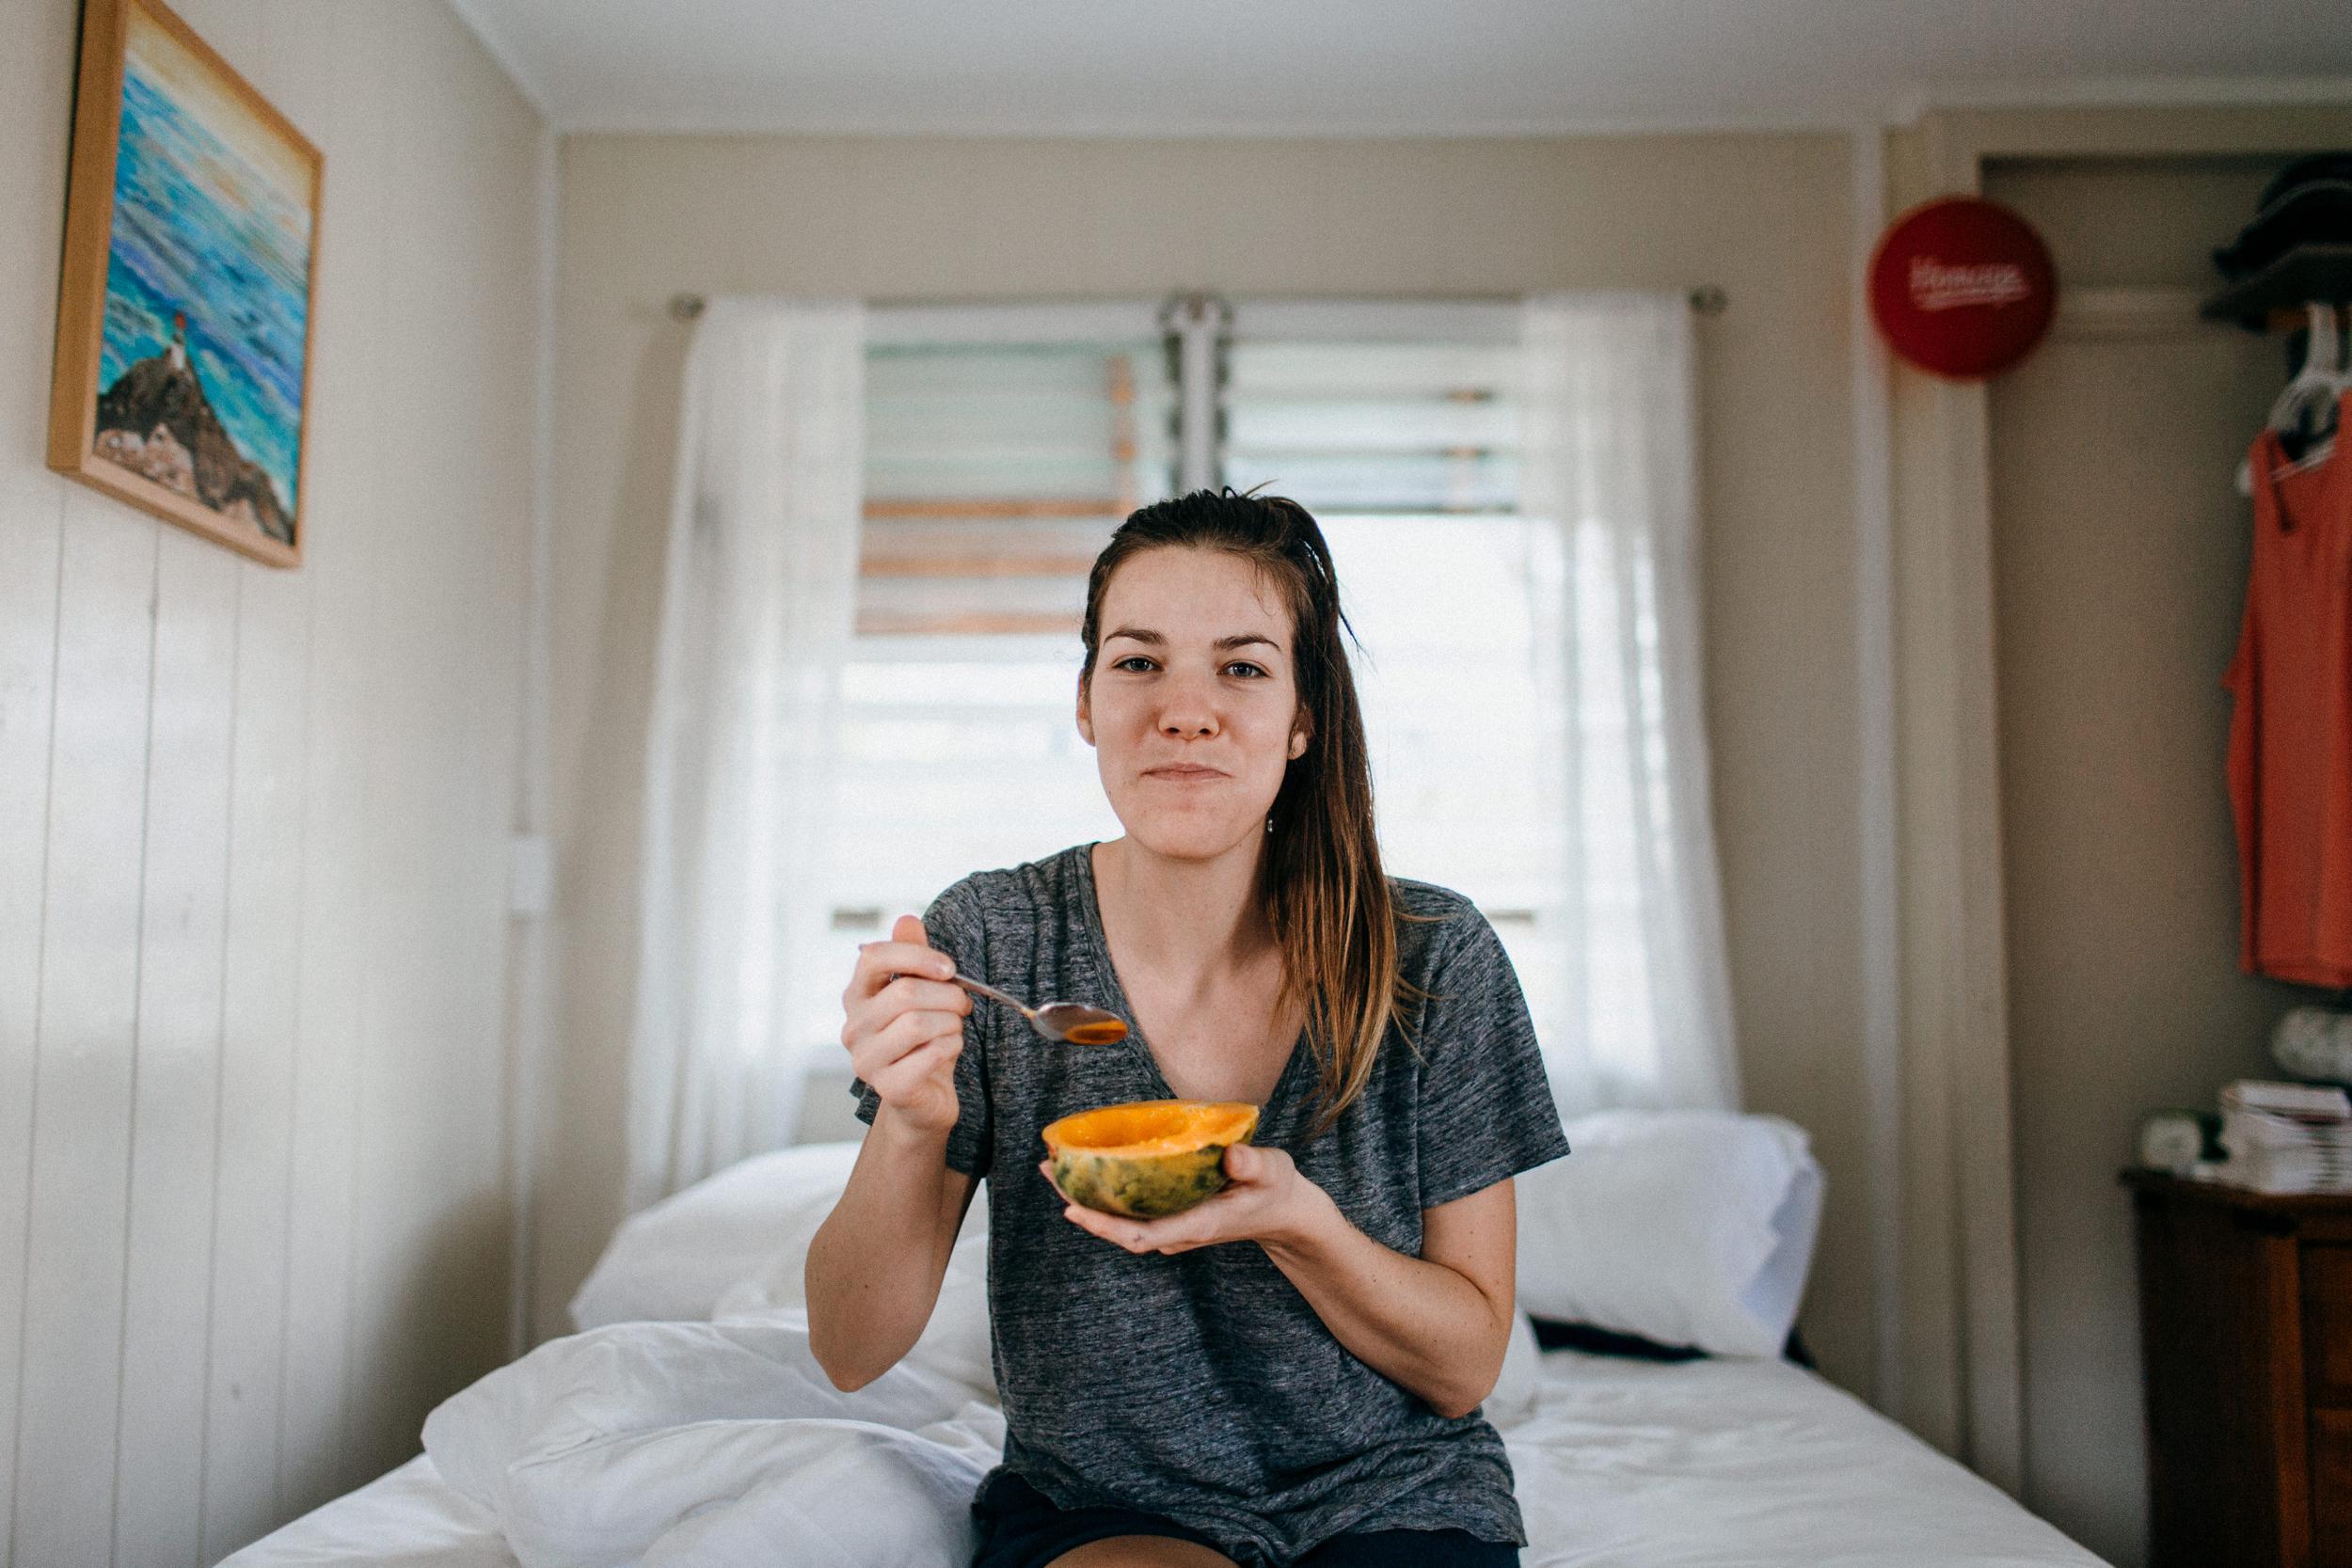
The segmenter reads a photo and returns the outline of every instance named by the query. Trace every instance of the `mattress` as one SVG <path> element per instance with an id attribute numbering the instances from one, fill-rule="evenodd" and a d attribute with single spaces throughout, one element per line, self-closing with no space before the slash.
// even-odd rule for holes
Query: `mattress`
<path id="1" fill-rule="evenodd" d="M 1531 1411 L 1502 1428 L 1530 1540 L 1523 1568 L 1756 1568 L 1905 1563 L 1913 1568 L 2095 1568 L 2102 1560 L 1976 1476 L 1818 1374 L 1783 1361 L 1726 1358 L 1660 1364 L 1560 1349 L 1543 1354 L 1540 1390 Z M 284 1568 L 329 1562 L 396 1568 L 518 1568 L 491 1515 L 446 1485 L 422 1455 L 230 1557 L 221 1568 Z"/>
<path id="2" fill-rule="evenodd" d="M 441 1481 L 428 1457 L 421 1452 L 405 1464 L 357 1490 L 334 1499 L 225 1560 L 222 1566 L 282 1568 L 317 1564 L 378 1565 L 382 1568 L 519 1568 L 491 1513 Z"/>

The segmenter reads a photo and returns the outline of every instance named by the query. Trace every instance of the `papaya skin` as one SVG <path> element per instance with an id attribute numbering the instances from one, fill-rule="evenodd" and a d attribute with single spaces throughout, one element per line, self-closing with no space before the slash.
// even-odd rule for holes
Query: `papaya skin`
<path id="1" fill-rule="evenodd" d="M 1222 1191 L 1229 1183 L 1223 1158 L 1228 1146 L 1252 1141 L 1257 1126 L 1257 1107 L 1241 1103 L 1160 1101 L 1130 1102 L 1059 1119 L 1043 1130 L 1053 1182 L 1069 1200 L 1097 1212 L 1136 1219 L 1162 1218 L 1184 1212 Z"/>

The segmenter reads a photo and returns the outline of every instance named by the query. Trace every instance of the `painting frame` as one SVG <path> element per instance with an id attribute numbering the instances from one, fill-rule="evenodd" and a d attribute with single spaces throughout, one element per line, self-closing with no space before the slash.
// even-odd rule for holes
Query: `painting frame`
<path id="1" fill-rule="evenodd" d="M 50 468 L 272 566 L 298 567 L 305 544 L 325 154 L 161 0 L 85 0 L 61 265 L 48 460 Z M 182 200 L 146 200 L 131 217 L 153 229 L 188 230 L 215 218 L 198 245 L 176 248 L 196 259 L 174 277 L 191 297 L 153 289 L 130 262 L 113 277 L 126 103 L 135 32 L 138 44 L 179 74 L 159 91 L 142 71 L 142 105 L 130 116 L 145 135 L 148 117 L 199 155 L 176 157 L 167 140 L 157 152 L 144 138 L 135 152 L 157 168 L 131 167 L 138 199 L 154 197 L 160 185 Z M 125 343 L 153 348 L 162 293 L 171 294 L 169 341 L 124 370 Z M 243 181 L 223 205 L 209 199 L 215 184 Z M 165 407 L 172 416 L 150 432 L 130 428 Z M 113 397 L 108 419 L 120 428 L 102 428 L 102 401 Z M 284 363 L 298 341 L 298 366 Z M 287 318 L 299 306 L 298 334 Z"/>

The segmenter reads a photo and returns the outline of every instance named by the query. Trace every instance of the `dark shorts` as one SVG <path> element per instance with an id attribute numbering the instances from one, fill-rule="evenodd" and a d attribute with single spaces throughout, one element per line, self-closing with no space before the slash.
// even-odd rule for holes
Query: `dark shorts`
<path id="1" fill-rule="evenodd" d="M 1061 1555 L 1089 1542 L 1122 1535 L 1167 1536 L 1218 1549 L 1209 1537 L 1152 1514 L 1113 1507 L 1061 1509 L 1015 1474 L 1006 1472 L 991 1480 L 985 1503 L 977 1498 L 972 1509 L 982 1537 L 971 1568 L 1044 1568 Z M 1521 1549 L 1516 1544 L 1485 1540 L 1459 1529 L 1399 1529 L 1346 1532 L 1323 1543 L 1293 1561 L 1289 1568 L 1518 1568 Z"/>

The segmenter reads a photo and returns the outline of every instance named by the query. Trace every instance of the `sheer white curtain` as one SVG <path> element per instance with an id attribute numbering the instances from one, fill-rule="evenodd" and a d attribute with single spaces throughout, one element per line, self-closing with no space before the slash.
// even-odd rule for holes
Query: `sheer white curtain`
<path id="1" fill-rule="evenodd" d="M 1696 552 L 1694 348 L 1688 302 L 1681 294 L 1589 293 L 1533 296 L 1523 303 L 1520 510 L 1533 528 L 1538 711 L 1551 715 L 1554 809 L 1569 825 L 1561 869 L 1568 968 L 1565 1036 L 1545 1041 L 1555 1094 L 1565 1116 L 1608 1106 L 1740 1108 L 1703 716 Z"/>
<path id="2" fill-rule="evenodd" d="M 800 1105 L 803 1042 L 788 1037 L 800 980 L 789 958 L 818 941 L 822 901 L 795 895 L 825 844 L 841 672 L 853 626 L 864 454 L 864 309 L 854 302 L 717 298 L 699 319 L 687 362 L 644 775 L 640 959 L 629 1069 L 628 1201 L 631 1212 L 746 1155 L 789 1142 Z"/>

